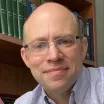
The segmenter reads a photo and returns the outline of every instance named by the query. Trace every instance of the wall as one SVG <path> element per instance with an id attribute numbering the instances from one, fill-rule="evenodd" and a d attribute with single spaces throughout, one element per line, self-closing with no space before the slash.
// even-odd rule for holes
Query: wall
<path id="1" fill-rule="evenodd" d="M 100 66 L 104 66 L 104 0 L 95 0 L 96 14 L 96 26 L 97 30 L 96 28 L 97 36 L 97 46 L 98 60 L 98 65 Z"/>

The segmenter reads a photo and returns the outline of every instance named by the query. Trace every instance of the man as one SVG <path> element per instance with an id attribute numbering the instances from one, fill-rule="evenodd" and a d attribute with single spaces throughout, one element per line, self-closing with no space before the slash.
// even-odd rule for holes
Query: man
<path id="1" fill-rule="evenodd" d="M 104 88 L 104 85 L 102 81 L 104 80 L 103 72 L 104 74 L 103 68 L 94 68 L 96 69 L 90 68 L 88 69 L 83 66 L 83 61 L 86 55 L 87 49 L 88 43 L 87 45 L 87 40 L 85 37 L 81 37 L 80 32 L 79 25 L 77 19 L 73 14 L 73 13 L 63 6 L 59 4 L 50 2 L 52 3 L 46 3 L 37 8 L 30 16 L 26 22 L 24 26 L 24 38 L 23 42 L 24 46 L 21 50 L 21 55 L 24 62 L 28 68 L 30 68 L 31 72 L 33 76 L 39 84 L 33 91 L 28 92 L 18 99 L 16 100 L 14 104 L 104 104 L 104 93 L 102 93 Z"/>

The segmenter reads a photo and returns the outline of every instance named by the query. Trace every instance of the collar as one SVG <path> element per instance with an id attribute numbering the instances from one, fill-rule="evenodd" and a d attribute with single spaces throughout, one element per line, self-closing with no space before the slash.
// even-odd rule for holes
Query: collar
<path id="1" fill-rule="evenodd" d="M 83 66 L 82 69 L 82 71 L 79 76 L 78 81 L 77 79 L 75 86 L 74 84 L 73 90 L 74 96 L 73 97 L 75 98 L 73 98 L 76 103 L 77 104 L 82 104 L 83 101 L 88 90 L 90 83 L 90 76 L 89 69 L 87 69 L 87 68 Z"/>
<path id="2" fill-rule="evenodd" d="M 42 89 L 42 95 L 44 100 L 45 95 L 50 103 L 51 101 L 51 104 L 55 104 L 55 102 L 51 99 L 48 97 L 43 88 Z"/>

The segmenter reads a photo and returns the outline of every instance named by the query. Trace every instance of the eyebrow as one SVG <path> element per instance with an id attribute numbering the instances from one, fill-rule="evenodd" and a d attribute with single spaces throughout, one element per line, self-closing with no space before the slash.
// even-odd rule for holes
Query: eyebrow
<path id="1" fill-rule="evenodd" d="M 46 37 L 36 37 L 32 40 L 35 41 L 45 41 L 49 39 Z"/>
<path id="2" fill-rule="evenodd" d="M 70 36 L 71 35 L 72 37 L 72 34 L 60 34 L 59 36 L 55 36 L 54 39 L 61 38 L 61 37 Z M 73 35 L 74 37 L 74 34 Z M 75 36 L 76 36 L 76 35 L 75 34 Z"/>
<path id="3" fill-rule="evenodd" d="M 35 41 L 48 41 L 48 37 L 43 37 L 39 36 L 41 37 L 36 37 L 32 40 Z M 53 37 L 53 39 L 61 38 L 62 37 L 71 35 L 73 34 L 63 34 L 61 33 L 60 35 L 56 36 Z"/>

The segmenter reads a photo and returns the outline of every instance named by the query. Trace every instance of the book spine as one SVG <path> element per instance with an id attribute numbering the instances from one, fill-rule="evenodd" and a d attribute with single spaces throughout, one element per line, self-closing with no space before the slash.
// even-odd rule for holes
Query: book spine
<path id="1" fill-rule="evenodd" d="M 23 0 L 24 12 L 23 16 L 24 14 L 23 18 L 24 16 L 24 24 L 27 18 L 27 0 Z"/>
<path id="2" fill-rule="evenodd" d="M 23 39 L 23 28 L 24 20 L 23 13 L 24 11 L 23 0 L 17 0 L 17 7 L 18 21 L 18 31 L 19 37 L 17 38 L 22 39 Z"/>
<path id="3" fill-rule="evenodd" d="M 40 4 L 46 3 L 47 2 L 51 0 L 40 0 Z"/>
<path id="4" fill-rule="evenodd" d="M 79 23 L 80 27 L 81 36 L 84 36 L 84 19 L 80 16 L 78 16 Z"/>
<path id="5" fill-rule="evenodd" d="M 5 104 L 14 104 L 15 100 L 15 99 L 6 98 L 2 98 L 2 99 L 4 103 Z"/>
<path id="6" fill-rule="evenodd" d="M 86 59 L 91 60 L 90 57 L 90 43 L 89 30 L 89 24 L 86 19 L 84 22 L 84 27 L 85 27 L 84 31 L 86 31 L 84 33 L 86 38 L 87 38 L 88 43 L 88 47 L 86 57 Z"/>
<path id="7" fill-rule="evenodd" d="M 18 38 L 19 37 L 18 32 L 18 22 L 17 9 L 17 0 L 13 0 L 12 2 L 13 10 L 13 21 L 14 33 L 14 37 Z"/>
<path id="8" fill-rule="evenodd" d="M 0 13 L 1 25 L 1 31 L 2 33 L 7 35 L 8 34 L 8 30 L 7 19 L 7 15 L 6 4 L 6 0 L 0 0 L 0 11 L 1 15 Z"/>
<path id="9" fill-rule="evenodd" d="M 92 18 L 90 18 L 88 19 L 89 27 L 89 31 L 90 43 L 90 57 L 93 62 L 94 60 L 94 50 L 93 37 L 93 22 Z"/>
<path id="10" fill-rule="evenodd" d="M 27 18 L 32 12 L 32 11 L 36 9 L 37 7 L 37 5 L 28 0 L 27 3 Z"/>
<path id="11" fill-rule="evenodd" d="M 13 11 L 12 4 L 12 0 L 6 0 L 6 4 L 7 12 L 7 17 L 8 31 L 8 35 L 10 36 L 14 36 L 14 32 L 13 29 L 14 31 L 13 24 Z"/>

